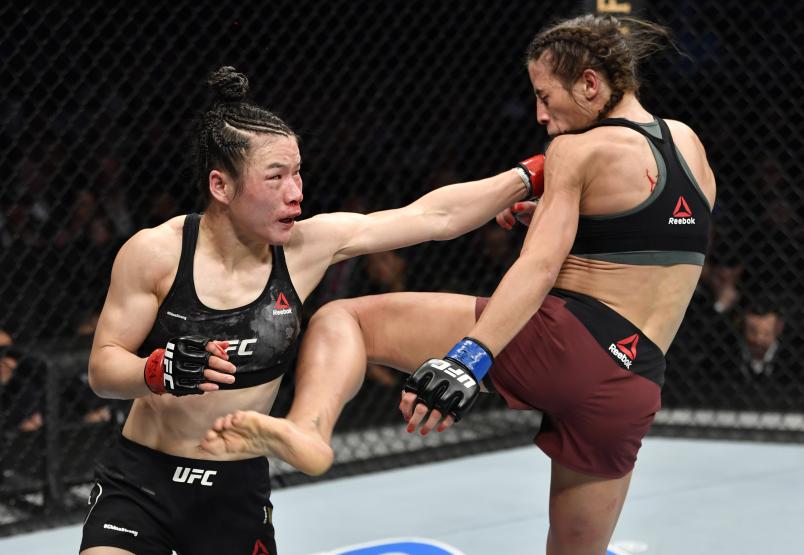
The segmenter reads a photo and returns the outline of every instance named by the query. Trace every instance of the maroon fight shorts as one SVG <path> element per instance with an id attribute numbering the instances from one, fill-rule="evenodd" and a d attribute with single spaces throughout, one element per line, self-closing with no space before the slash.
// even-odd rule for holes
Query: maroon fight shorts
<path id="1" fill-rule="evenodd" d="M 661 386 L 664 380 L 665 358 L 661 350 L 630 322 L 602 303 L 588 296 L 553 288 L 535 315 L 497 357 L 483 384 L 499 393 L 511 409 L 541 410 L 544 415 L 535 443 L 552 459 L 569 469 L 589 475 L 614 478 L 622 477 L 633 469 L 642 438 L 646 435 L 661 404 Z M 476 316 L 480 315 L 487 303 L 487 297 L 476 300 Z"/>

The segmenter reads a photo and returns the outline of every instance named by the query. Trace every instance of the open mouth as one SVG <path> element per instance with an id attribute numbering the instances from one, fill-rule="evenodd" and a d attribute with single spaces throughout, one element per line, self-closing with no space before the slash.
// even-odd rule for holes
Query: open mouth
<path id="1" fill-rule="evenodd" d="M 282 223 L 285 224 L 289 224 L 293 222 L 294 222 L 295 218 L 291 217 L 287 217 L 289 218 L 285 218 L 278 220 Z"/>

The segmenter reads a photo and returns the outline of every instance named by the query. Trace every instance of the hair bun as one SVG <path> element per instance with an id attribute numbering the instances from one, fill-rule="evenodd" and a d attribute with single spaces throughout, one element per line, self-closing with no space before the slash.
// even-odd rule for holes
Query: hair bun
<path id="1" fill-rule="evenodd" d="M 234 102 L 244 100 L 248 91 L 248 79 L 244 74 L 237 72 L 235 68 L 231 66 L 224 66 L 211 73 L 207 80 L 207 84 L 213 88 L 222 101 L 227 102 Z"/>

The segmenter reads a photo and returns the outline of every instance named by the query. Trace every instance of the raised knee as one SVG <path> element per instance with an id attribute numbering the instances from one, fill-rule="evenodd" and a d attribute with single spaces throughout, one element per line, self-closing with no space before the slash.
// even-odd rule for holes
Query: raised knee
<path id="1" fill-rule="evenodd" d="M 314 313 L 313 318 L 320 315 L 344 313 L 354 314 L 354 303 L 355 299 L 337 299 L 328 302 L 322 306 Z"/>
<path id="2" fill-rule="evenodd" d="M 357 322 L 357 313 L 352 299 L 338 299 L 327 303 L 314 312 L 309 323 L 318 325 L 338 322 L 342 324 L 344 319 L 350 319 Z"/>

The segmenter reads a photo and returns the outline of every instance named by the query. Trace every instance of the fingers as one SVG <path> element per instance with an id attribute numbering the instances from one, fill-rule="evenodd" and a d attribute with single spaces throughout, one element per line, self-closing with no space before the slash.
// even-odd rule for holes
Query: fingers
<path id="1" fill-rule="evenodd" d="M 503 228 L 507 230 L 511 230 L 516 221 L 514 217 L 510 208 L 508 208 L 499 213 L 495 218 L 497 223 Z"/>
<path id="2" fill-rule="evenodd" d="M 413 433 L 418 427 L 420 423 L 424 420 L 427 415 L 428 411 L 428 407 L 422 403 L 418 403 L 415 407 L 412 414 L 410 419 L 408 420 L 408 424 L 406 429 L 408 433 Z"/>
<path id="3" fill-rule="evenodd" d="M 228 355 L 226 352 L 230 344 L 226 341 L 214 340 L 210 340 L 206 346 L 206 350 L 212 354 L 219 357 L 223 359 L 228 359 Z"/>
<path id="4" fill-rule="evenodd" d="M 228 342 L 214 340 L 207 343 L 206 349 L 212 356 L 209 357 L 209 368 L 223 372 L 234 373 L 236 368 L 229 360 L 229 356 L 226 351 L 228 347 Z"/>
<path id="5" fill-rule="evenodd" d="M 413 412 L 416 402 L 416 397 L 415 393 L 403 391 L 402 398 L 401 402 L 399 407 L 405 421 L 409 421 L 412 416 Z"/>
<path id="6" fill-rule="evenodd" d="M 507 230 L 511 230 L 517 221 L 524 225 L 529 226 L 537 205 L 537 202 L 527 201 L 515 203 L 512 207 L 508 208 L 497 214 L 495 220 L 500 226 Z"/>
<path id="7" fill-rule="evenodd" d="M 441 415 L 440 411 L 434 409 L 430 413 L 429 417 L 425 423 L 420 430 L 420 434 L 423 436 L 427 435 L 431 430 L 435 428 L 438 423 L 441 419 Z"/>
<path id="8" fill-rule="evenodd" d="M 213 355 L 209 357 L 208 368 L 204 370 L 204 376 L 207 381 L 212 383 L 201 383 L 198 388 L 206 392 L 220 389 L 214 382 L 230 384 L 235 382 L 235 378 L 231 374 L 236 373 L 236 367 L 229 361 L 229 357 L 226 351 L 229 345 L 227 341 L 210 340 L 206 346 L 206 350 Z"/>
<path id="9" fill-rule="evenodd" d="M 451 415 L 447 415 L 442 421 L 442 415 L 440 411 L 436 410 L 429 411 L 428 407 L 422 403 L 416 403 L 416 395 L 406 391 L 400 404 L 400 409 L 407 424 L 406 431 L 413 434 L 420 425 L 419 433 L 424 436 L 434 429 L 438 432 L 442 432 L 454 424 L 454 419 Z"/>
<path id="10" fill-rule="evenodd" d="M 513 215 L 517 221 L 526 226 L 530 225 L 534 213 L 536 209 L 537 203 L 529 201 L 515 203 L 512 208 Z"/>
<path id="11" fill-rule="evenodd" d="M 209 382 L 214 382 L 227 384 L 231 384 L 235 382 L 235 377 L 231 374 L 219 372 L 208 368 L 204 370 L 204 378 Z M 203 385 L 216 385 L 214 384 L 205 383 L 200 384 Z"/>
<path id="12" fill-rule="evenodd" d="M 455 418 L 451 415 L 447 415 L 441 422 L 436 429 L 436 432 L 442 432 L 449 428 L 455 423 Z"/>

